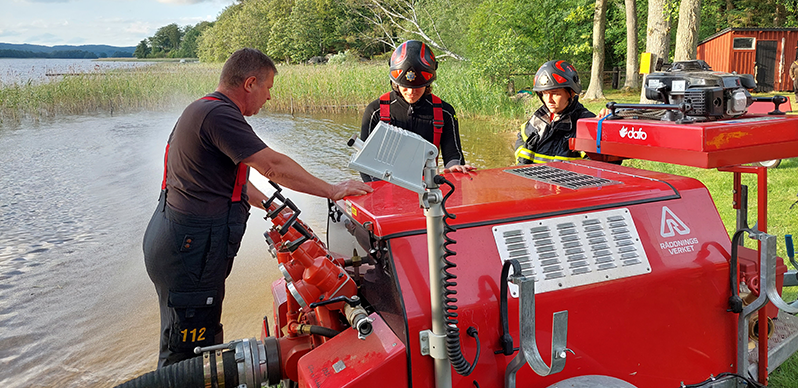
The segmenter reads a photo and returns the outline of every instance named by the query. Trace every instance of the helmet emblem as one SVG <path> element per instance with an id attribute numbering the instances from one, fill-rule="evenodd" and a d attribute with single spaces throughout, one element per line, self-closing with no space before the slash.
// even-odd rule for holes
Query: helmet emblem
<path id="1" fill-rule="evenodd" d="M 411 70 L 412 71 L 407 71 L 406 76 L 405 76 L 408 81 L 412 82 L 415 80 L 416 76 L 416 74 Z"/>

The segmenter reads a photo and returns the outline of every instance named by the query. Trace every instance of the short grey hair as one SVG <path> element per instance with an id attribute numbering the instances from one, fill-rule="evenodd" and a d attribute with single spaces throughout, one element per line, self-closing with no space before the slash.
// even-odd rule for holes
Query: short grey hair
<path id="1" fill-rule="evenodd" d="M 220 84 L 230 87 L 236 87 L 241 86 L 246 79 L 252 76 L 258 77 L 263 75 L 264 71 L 269 72 L 275 75 L 278 73 L 276 66 L 272 59 L 257 49 L 251 48 L 244 48 L 235 52 L 228 58 L 223 67 L 220 78 Z"/>

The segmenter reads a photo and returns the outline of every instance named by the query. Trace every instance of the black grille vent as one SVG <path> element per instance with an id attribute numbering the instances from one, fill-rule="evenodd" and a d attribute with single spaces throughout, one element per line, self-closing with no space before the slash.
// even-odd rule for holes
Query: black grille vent
<path id="1" fill-rule="evenodd" d="M 706 99 L 705 93 L 702 91 L 685 91 L 684 99 L 691 104 L 692 110 L 688 112 L 689 115 L 698 116 L 703 116 L 707 115 L 706 107 L 708 106 Z"/>
<path id="2" fill-rule="evenodd" d="M 620 184 L 621 182 L 596 177 L 589 175 L 563 170 L 545 165 L 535 165 L 528 167 L 506 170 L 504 171 L 524 177 L 572 189 L 578 189 L 592 187 L 596 187 Z"/>

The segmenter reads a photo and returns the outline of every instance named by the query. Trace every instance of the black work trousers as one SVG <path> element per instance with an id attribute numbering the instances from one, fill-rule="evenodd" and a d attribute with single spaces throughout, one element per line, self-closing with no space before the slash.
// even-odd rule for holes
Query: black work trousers
<path id="1" fill-rule="evenodd" d="M 225 292 L 225 280 L 231 271 L 233 261 L 243 236 L 249 209 L 239 202 L 232 202 L 228 214 L 214 218 L 200 217 L 183 214 L 170 208 L 166 203 L 164 190 L 145 233 L 143 243 L 145 264 L 149 276 L 155 286 L 159 298 L 161 324 L 160 337 L 159 368 L 196 356 L 193 348 L 223 343 L 223 331 L 221 323 L 222 304 Z"/>

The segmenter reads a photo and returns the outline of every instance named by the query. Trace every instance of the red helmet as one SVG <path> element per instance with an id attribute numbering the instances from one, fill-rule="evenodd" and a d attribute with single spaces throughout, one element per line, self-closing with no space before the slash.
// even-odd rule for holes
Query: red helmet
<path id="1" fill-rule="evenodd" d="M 438 64 L 433 53 L 425 43 L 415 40 L 408 40 L 397 47 L 390 59 L 390 79 L 395 83 L 401 86 L 409 88 L 419 88 L 429 86 L 436 78 L 436 71 Z"/>
<path id="2" fill-rule="evenodd" d="M 582 90 L 577 72 L 573 66 L 564 60 L 557 60 L 544 63 L 538 70 L 535 76 L 533 91 L 538 92 L 562 88 L 570 88 L 574 93 L 579 94 Z"/>

